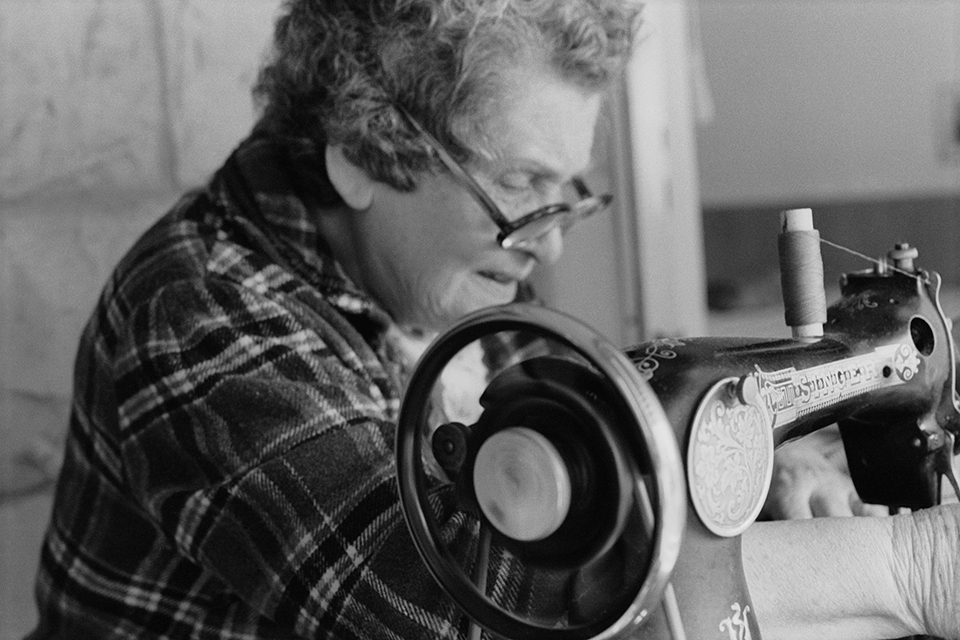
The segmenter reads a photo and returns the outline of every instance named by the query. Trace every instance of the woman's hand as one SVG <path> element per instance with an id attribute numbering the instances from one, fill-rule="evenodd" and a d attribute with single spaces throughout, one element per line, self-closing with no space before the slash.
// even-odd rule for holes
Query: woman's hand
<path id="1" fill-rule="evenodd" d="M 887 515 L 888 511 L 884 506 L 865 504 L 861 501 L 850 476 L 842 441 L 837 426 L 833 425 L 782 446 L 776 450 L 770 490 L 762 512 L 763 518 L 775 520 L 800 519 L 833 516 L 872 516 Z"/>

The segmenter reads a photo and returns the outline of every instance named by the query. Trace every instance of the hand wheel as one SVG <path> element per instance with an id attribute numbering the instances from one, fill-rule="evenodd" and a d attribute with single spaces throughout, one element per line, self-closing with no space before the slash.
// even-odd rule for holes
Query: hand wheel
<path id="1" fill-rule="evenodd" d="M 686 511 L 683 469 L 674 433 L 656 397 L 627 357 L 596 332 L 566 315 L 533 305 L 516 304 L 475 312 L 439 337 L 420 360 L 403 399 L 397 432 L 397 469 L 401 506 L 413 540 L 430 573 L 472 621 L 471 633 L 479 636 L 479 626 L 500 637 L 569 640 L 624 637 L 634 633 L 659 603 L 679 552 Z M 487 377 L 471 395 L 460 369 L 477 372 L 480 360 Z"/>

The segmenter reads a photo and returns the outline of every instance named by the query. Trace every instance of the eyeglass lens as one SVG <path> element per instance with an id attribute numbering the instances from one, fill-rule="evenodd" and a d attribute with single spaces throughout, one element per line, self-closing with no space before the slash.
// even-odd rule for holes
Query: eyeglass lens
<path id="1" fill-rule="evenodd" d="M 500 234 L 500 243 L 505 248 L 520 247 L 538 240 L 549 233 L 555 228 L 559 228 L 564 233 L 574 224 L 606 208 L 612 199 L 609 195 L 591 196 L 580 182 L 576 181 L 563 192 L 567 203 L 549 205 L 536 210 L 514 221 Z"/>

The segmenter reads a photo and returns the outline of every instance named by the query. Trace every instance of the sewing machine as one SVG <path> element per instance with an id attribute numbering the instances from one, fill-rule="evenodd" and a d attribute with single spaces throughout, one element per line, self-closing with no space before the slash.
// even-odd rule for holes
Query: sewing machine
<path id="1" fill-rule="evenodd" d="M 473 622 L 470 635 L 478 638 L 481 626 L 497 637 L 577 640 L 590 638 L 761 639 L 743 572 L 739 536 L 758 518 L 770 485 L 775 447 L 829 425 L 839 423 L 854 483 L 864 501 L 899 508 L 923 508 L 939 503 L 943 476 L 957 489 L 952 463 L 960 427 L 954 340 L 939 300 L 940 276 L 916 267 L 917 250 L 901 243 L 869 269 L 843 275 L 840 299 L 827 309 L 822 302 L 822 271 L 809 278 L 811 251 L 818 238 L 803 211 L 786 213 L 780 242 L 786 318 L 793 337 L 781 339 L 719 338 L 656 339 L 621 351 L 575 319 L 540 307 L 515 305 L 475 313 L 440 337 L 421 359 L 404 399 L 396 444 L 401 503 L 412 536 L 430 573 Z M 464 379 L 481 359 L 487 382 L 476 394 L 465 393 Z"/>

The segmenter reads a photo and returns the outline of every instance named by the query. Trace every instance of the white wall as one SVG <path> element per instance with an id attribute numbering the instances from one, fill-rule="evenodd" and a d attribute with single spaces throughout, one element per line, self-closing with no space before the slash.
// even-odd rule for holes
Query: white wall
<path id="1" fill-rule="evenodd" d="M 552 269 L 553 278 L 545 278 L 549 303 L 582 319 L 621 346 L 663 336 L 703 335 L 706 328 L 705 276 L 696 153 L 695 47 L 691 36 L 691 0 L 645 0 L 644 23 L 620 91 L 611 97 L 610 109 L 601 116 L 601 132 L 594 155 L 598 173 L 607 180 L 596 188 L 607 187 L 615 198 L 610 212 L 577 228 L 569 235 L 563 259 Z"/>
<path id="2" fill-rule="evenodd" d="M 960 0 L 700 0 L 702 37 L 709 81 L 716 108 L 714 120 L 698 131 L 702 200 L 706 207 L 960 193 L 960 160 L 945 162 L 941 159 L 943 130 L 938 96 L 945 86 L 960 94 Z"/>
<path id="3" fill-rule="evenodd" d="M 280 0 L 0 0 L 0 640 L 21 638 L 36 619 L 31 597 L 38 550 L 50 507 L 49 475 L 55 473 L 67 420 L 72 364 L 80 331 L 113 264 L 146 226 L 162 214 L 186 187 L 202 183 L 250 128 L 254 114 L 249 90 Z"/>

